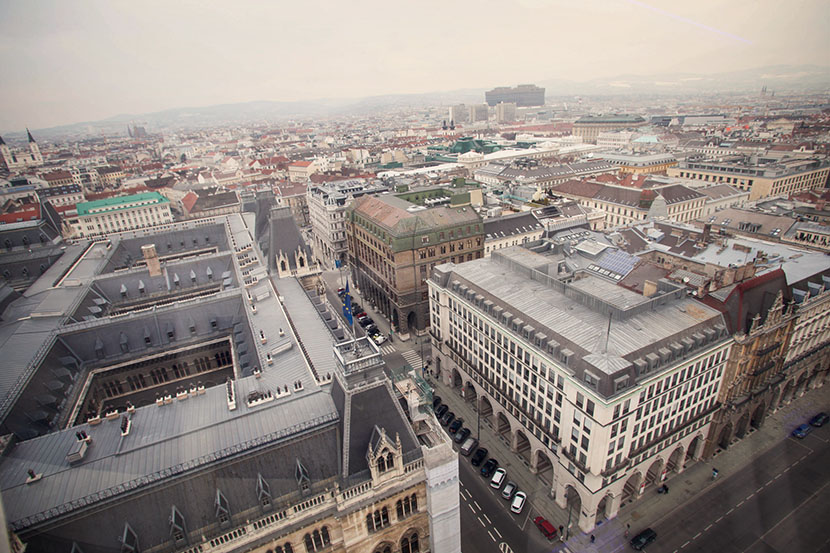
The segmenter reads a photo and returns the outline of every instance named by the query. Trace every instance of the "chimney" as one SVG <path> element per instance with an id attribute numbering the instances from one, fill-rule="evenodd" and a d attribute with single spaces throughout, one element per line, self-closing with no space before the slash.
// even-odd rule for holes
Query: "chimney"
<path id="1" fill-rule="evenodd" d="M 702 241 L 704 245 L 708 243 L 709 241 L 711 230 L 711 223 L 705 223 L 703 229 L 703 234 Z"/>
<path id="2" fill-rule="evenodd" d="M 658 292 L 657 285 L 655 282 L 649 280 L 645 280 L 643 286 L 643 295 L 647 297 L 652 297 Z"/>
<path id="3" fill-rule="evenodd" d="M 157 276 L 161 275 L 160 261 L 156 249 L 155 244 L 142 245 L 141 249 L 149 271 L 150 276 Z"/>

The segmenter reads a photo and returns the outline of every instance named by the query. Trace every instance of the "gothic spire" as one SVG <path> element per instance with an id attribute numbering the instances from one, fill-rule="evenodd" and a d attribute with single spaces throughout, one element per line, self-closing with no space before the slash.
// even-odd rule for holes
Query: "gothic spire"
<path id="1" fill-rule="evenodd" d="M 27 129 L 28 140 L 31 144 L 32 143 L 36 142 L 28 128 Z"/>

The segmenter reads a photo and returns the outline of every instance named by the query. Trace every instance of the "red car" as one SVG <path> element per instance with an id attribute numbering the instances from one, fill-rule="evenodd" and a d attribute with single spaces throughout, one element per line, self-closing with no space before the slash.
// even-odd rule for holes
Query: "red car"
<path id="1" fill-rule="evenodd" d="M 537 527 L 543 534 L 549 540 L 553 539 L 556 535 L 557 530 L 552 524 L 543 517 L 540 516 L 535 518 L 533 522 Z"/>

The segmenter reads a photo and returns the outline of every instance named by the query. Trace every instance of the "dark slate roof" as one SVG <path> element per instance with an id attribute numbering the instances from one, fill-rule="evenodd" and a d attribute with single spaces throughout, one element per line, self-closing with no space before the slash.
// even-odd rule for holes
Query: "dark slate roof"
<path id="1" fill-rule="evenodd" d="M 298 269 L 296 265 L 295 254 L 299 247 L 305 254 L 307 264 L 311 258 L 311 250 L 305 243 L 293 217 L 289 207 L 277 207 L 270 210 L 271 232 L 271 242 L 269 250 L 270 264 L 272 269 L 276 267 L 275 260 L 280 251 L 284 253 L 292 270 Z"/>
<path id="2" fill-rule="evenodd" d="M 531 211 L 484 220 L 484 233 L 487 238 L 498 238 L 523 233 L 530 232 L 534 230 L 540 230 L 544 227 L 536 218 Z"/>
<path id="3" fill-rule="evenodd" d="M 399 406 L 392 395 L 391 386 L 387 383 L 380 386 L 376 386 L 357 393 L 352 396 L 350 414 L 349 474 L 353 475 L 368 469 L 366 456 L 373 434 L 376 425 L 384 429 L 389 439 L 394 441 L 399 435 L 404 453 L 420 449 L 408 423 L 402 414 Z"/>
<path id="4" fill-rule="evenodd" d="M 141 247 L 147 244 L 155 244 L 159 258 L 167 255 L 191 251 L 196 247 L 217 247 L 219 252 L 228 250 L 226 228 L 221 224 L 214 224 L 167 232 L 163 234 L 153 232 L 143 235 L 139 232 L 135 232 L 133 238 L 128 234 L 118 240 L 115 249 L 102 273 L 112 272 L 113 270 L 129 266 L 134 262 L 143 258 Z"/>

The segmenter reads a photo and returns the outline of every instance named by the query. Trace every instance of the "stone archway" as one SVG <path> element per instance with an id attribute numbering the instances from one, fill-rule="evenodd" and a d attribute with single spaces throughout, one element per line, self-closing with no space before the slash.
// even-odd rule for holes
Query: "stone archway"
<path id="1" fill-rule="evenodd" d="M 684 454 L 684 450 L 682 446 L 678 446 L 671 454 L 668 459 L 666 466 L 666 470 L 673 473 L 678 473 L 682 472 L 683 468 Z"/>
<path id="2" fill-rule="evenodd" d="M 769 404 L 769 408 L 770 412 L 775 412 L 779 406 L 780 401 L 781 397 L 782 388 L 780 387 L 775 387 L 773 391 L 772 398 Z"/>
<path id="3" fill-rule="evenodd" d="M 611 509 L 613 502 L 613 496 L 608 492 L 600 501 L 597 508 L 596 515 L 595 524 L 598 524 L 609 518 L 611 513 Z"/>
<path id="4" fill-rule="evenodd" d="M 808 375 L 806 371 L 801 374 L 796 385 L 794 397 L 798 397 L 802 396 L 805 392 L 807 388 L 808 379 Z"/>
<path id="5" fill-rule="evenodd" d="M 622 496 L 622 504 L 632 501 L 639 497 L 642 480 L 642 474 L 638 471 L 629 476 L 623 487 Z"/>
<path id="6" fill-rule="evenodd" d="M 720 432 L 719 437 L 717 441 L 717 445 L 720 449 L 725 450 L 728 448 L 732 438 L 733 426 L 730 421 Z"/>
<path id="7" fill-rule="evenodd" d="M 749 413 L 745 413 L 741 416 L 736 425 L 735 436 L 738 440 L 744 437 L 748 428 L 750 419 Z"/>
<path id="8" fill-rule="evenodd" d="M 465 401 L 471 402 L 475 406 L 477 406 L 477 401 L 478 395 L 476 390 L 472 382 L 469 381 L 464 384 L 464 397 Z"/>
<path id="9" fill-rule="evenodd" d="M 819 367 L 816 367 L 815 371 L 810 374 L 807 383 L 807 390 L 815 389 L 819 384 L 819 375 L 821 374 L 819 371 Z"/>
<path id="10" fill-rule="evenodd" d="M 492 418 L 493 410 L 492 405 L 488 397 L 482 395 L 479 399 L 479 406 L 480 416 L 483 422 L 484 422 L 492 427 Z"/>
<path id="11" fill-rule="evenodd" d="M 401 330 L 400 326 L 400 322 L 399 313 L 397 309 L 392 309 L 392 318 L 391 316 L 392 321 L 391 321 L 393 326 L 397 331 Z"/>
<path id="12" fill-rule="evenodd" d="M 766 412 L 766 405 L 762 402 L 757 406 L 753 412 L 750 422 L 751 426 L 756 429 L 759 429 L 763 424 Z"/>
<path id="13" fill-rule="evenodd" d="M 463 383 L 462 377 L 459 371 L 453 367 L 451 375 L 452 379 L 450 385 L 454 388 L 461 388 Z"/>
<path id="14" fill-rule="evenodd" d="M 662 459 L 658 458 L 651 464 L 646 474 L 645 479 L 646 487 L 649 487 L 661 481 L 662 469 L 664 464 Z"/>
<path id="15" fill-rule="evenodd" d="M 684 463 L 688 461 L 695 461 L 698 456 L 698 451 L 701 445 L 702 441 L 702 436 L 698 435 L 690 442 L 686 452 L 685 459 Z"/>
<path id="16" fill-rule="evenodd" d="M 407 330 L 410 332 L 415 332 L 417 329 L 417 316 L 415 311 L 410 311 L 407 316 Z"/>
<path id="17" fill-rule="evenodd" d="M 582 502 L 578 491 L 571 484 L 565 485 L 566 509 L 569 513 L 570 526 L 578 525 L 581 516 Z"/>
<path id="18" fill-rule="evenodd" d="M 549 457 L 544 453 L 542 449 L 539 449 L 534 453 L 535 469 L 537 477 L 548 487 L 552 485 L 553 479 L 553 465 Z"/>
<path id="19" fill-rule="evenodd" d="M 496 426 L 495 430 L 504 440 L 508 439 L 511 433 L 511 426 L 509 421 L 505 415 L 501 412 L 498 412 L 496 419 Z"/>
<path id="20" fill-rule="evenodd" d="M 795 390 L 795 383 L 793 380 L 789 380 L 783 390 L 781 397 L 781 401 L 779 405 L 780 406 L 790 402 L 793 398 Z"/>
<path id="21" fill-rule="evenodd" d="M 531 462 L 531 446 L 529 440 L 526 435 L 522 430 L 515 430 L 513 441 L 513 449 L 524 461 L 529 466 Z"/>

